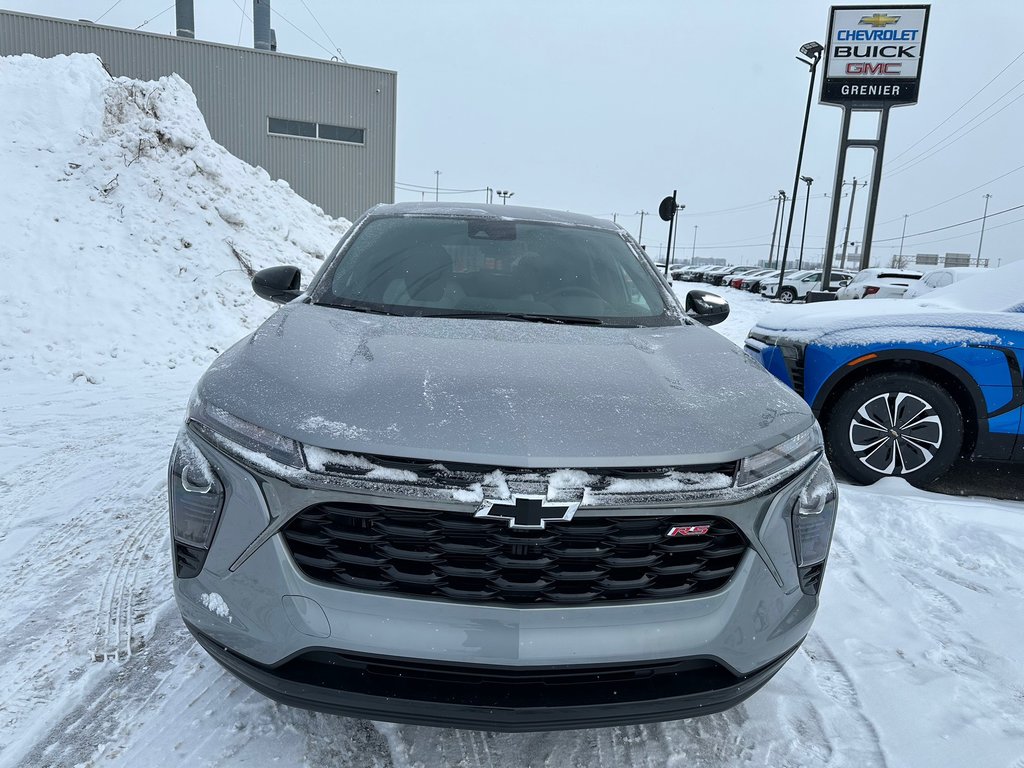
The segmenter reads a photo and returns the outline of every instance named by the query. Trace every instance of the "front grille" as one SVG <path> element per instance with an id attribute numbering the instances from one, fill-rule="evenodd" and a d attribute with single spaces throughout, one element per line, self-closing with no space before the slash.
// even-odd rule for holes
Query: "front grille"
<path id="1" fill-rule="evenodd" d="M 746 549 L 746 540 L 733 524 L 721 518 L 674 515 L 642 517 L 578 517 L 570 521 L 549 522 L 544 530 L 511 529 L 504 521 L 485 520 L 463 512 L 408 509 L 366 504 L 326 503 L 308 507 L 281 531 L 297 565 L 304 574 L 317 581 L 355 589 L 405 594 L 462 602 L 505 602 L 525 605 L 562 604 L 672 598 L 709 592 L 728 582 Z M 708 534 L 670 538 L 666 535 L 672 526 L 708 526 Z"/>

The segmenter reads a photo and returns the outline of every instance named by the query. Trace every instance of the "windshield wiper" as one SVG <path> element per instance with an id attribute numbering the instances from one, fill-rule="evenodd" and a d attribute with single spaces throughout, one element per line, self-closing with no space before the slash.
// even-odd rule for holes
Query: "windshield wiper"
<path id="1" fill-rule="evenodd" d="M 441 313 L 424 313 L 423 317 L 454 319 L 490 319 L 557 324 L 582 325 L 605 325 L 604 321 L 598 318 L 575 316 L 557 316 L 529 313 L 505 312 L 445 312 Z"/>
<path id="2" fill-rule="evenodd" d="M 407 316 L 392 312 L 386 310 L 375 308 L 344 303 L 327 301 L 318 303 L 322 305 L 345 310 L 368 313 L 392 316 Z"/>

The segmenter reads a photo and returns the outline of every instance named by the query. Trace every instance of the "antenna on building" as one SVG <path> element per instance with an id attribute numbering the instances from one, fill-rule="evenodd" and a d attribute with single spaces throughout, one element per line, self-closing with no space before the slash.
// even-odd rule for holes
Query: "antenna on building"
<path id="1" fill-rule="evenodd" d="M 193 0 L 176 0 L 176 35 L 180 37 L 194 39 L 195 35 L 194 6 Z"/>

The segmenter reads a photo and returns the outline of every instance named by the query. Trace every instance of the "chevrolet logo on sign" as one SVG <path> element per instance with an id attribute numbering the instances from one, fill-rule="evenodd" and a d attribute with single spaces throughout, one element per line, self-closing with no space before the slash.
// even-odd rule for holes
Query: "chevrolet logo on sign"
<path id="1" fill-rule="evenodd" d="M 869 25 L 875 28 L 879 28 L 898 23 L 901 17 L 899 16 L 890 16 L 881 13 L 877 13 L 871 16 L 864 16 L 860 19 L 859 24 Z"/>

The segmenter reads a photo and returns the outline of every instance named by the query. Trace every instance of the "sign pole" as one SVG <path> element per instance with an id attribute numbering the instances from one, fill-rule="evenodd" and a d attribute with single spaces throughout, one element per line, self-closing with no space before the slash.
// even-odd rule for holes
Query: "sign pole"
<path id="1" fill-rule="evenodd" d="M 860 270 L 867 269 L 870 265 L 871 251 L 878 199 L 880 189 L 884 151 L 890 107 L 886 106 L 881 109 L 877 138 L 874 148 L 874 164 L 870 188 L 866 222 L 863 237 Z"/>
<path id="2" fill-rule="evenodd" d="M 839 144 L 826 241 L 826 248 L 823 263 L 822 285 L 828 287 L 831 283 L 831 276 L 840 209 L 839 211 L 845 167 L 847 147 L 851 122 L 850 108 L 842 107 L 843 113 Z"/>
<path id="3" fill-rule="evenodd" d="M 830 10 L 820 103 L 842 107 L 843 116 L 823 270 L 822 283 L 826 290 L 830 284 L 838 225 L 839 207 L 847 152 L 851 146 L 870 147 L 875 151 L 860 267 L 865 269 L 870 263 L 871 247 L 881 180 L 884 149 L 890 107 L 917 104 L 931 5 L 916 5 L 863 5 L 833 6 Z M 871 139 L 850 139 L 850 118 L 853 111 L 880 113 L 876 136 Z"/>

